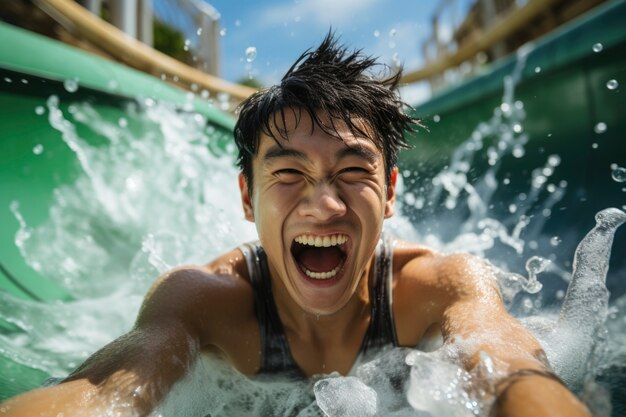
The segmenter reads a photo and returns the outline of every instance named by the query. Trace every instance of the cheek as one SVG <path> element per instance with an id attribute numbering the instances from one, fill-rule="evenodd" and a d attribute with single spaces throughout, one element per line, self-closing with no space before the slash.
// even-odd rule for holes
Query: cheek
<path id="1" fill-rule="evenodd" d="M 344 196 L 344 202 L 355 211 L 360 212 L 370 211 L 371 212 L 377 212 L 383 209 L 386 199 L 384 195 L 384 189 L 377 186 L 373 186 L 369 184 L 358 183 L 354 184 L 344 185 L 342 188 L 342 192 Z"/>
<path id="2" fill-rule="evenodd" d="M 286 218 L 297 200 L 293 193 L 282 187 L 273 186 L 263 190 L 261 193 L 255 193 L 254 204 L 254 212 L 257 225 L 257 229 L 263 229 L 267 230 L 268 227 L 279 227 Z"/>

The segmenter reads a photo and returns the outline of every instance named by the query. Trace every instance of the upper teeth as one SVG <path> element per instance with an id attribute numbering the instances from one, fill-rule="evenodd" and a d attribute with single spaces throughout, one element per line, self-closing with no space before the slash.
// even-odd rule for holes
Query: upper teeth
<path id="1" fill-rule="evenodd" d="M 317 247 L 328 247 L 332 246 L 341 245 L 348 240 L 348 236 L 341 234 L 337 234 L 335 235 L 327 236 L 319 237 L 321 236 L 305 235 L 301 235 L 295 238 L 296 242 L 301 244 L 306 245 Z"/>

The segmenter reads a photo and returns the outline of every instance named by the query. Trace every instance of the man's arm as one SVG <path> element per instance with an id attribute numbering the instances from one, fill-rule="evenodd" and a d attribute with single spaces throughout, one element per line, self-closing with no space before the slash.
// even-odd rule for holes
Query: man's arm
<path id="1" fill-rule="evenodd" d="M 184 375 L 196 359 L 202 343 L 202 316 L 196 309 L 199 297 L 211 276 L 202 271 L 191 269 L 182 269 L 165 275 L 158 280 L 146 297 L 135 325 L 132 330 L 98 351 L 59 385 L 35 390 L 10 399 L 0 406 L 0 415 L 15 416 L 57 416 L 60 412 L 65 416 L 114 415 L 146 415 L 162 400 L 173 384 Z"/>
<path id="2" fill-rule="evenodd" d="M 588 410 L 559 380 L 550 374 L 543 350 L 535 338 L 515 319 L 508 314 L 502 302 L 492 268 L 484 262 L 468 255 L 449 255 L 438 261 L 438 279 L 450 300 L 443 312 L 442 331 L 445 343 L 453 343 L 460 346 L 465 367 L 470 370 L 479 364 L 481 351 L 487 353 L 493 361 L 496 369 L 503 375 L 496 384 L 496 399 L 491 415 L 504 417 L 531 416 L 590 416 Z"/>

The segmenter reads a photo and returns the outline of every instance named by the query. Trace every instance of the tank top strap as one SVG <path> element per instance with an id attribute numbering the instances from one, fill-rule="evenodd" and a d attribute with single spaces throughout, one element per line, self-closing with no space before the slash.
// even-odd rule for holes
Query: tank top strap
<path id="1" fill-rule="evenodd" d="M 396 241 L 394 237 L 386 233 L 383 233 L 375 251 L 375 260 L 373 280 L 370 285 L 370 294 L 372 305 L 370 324 L 362 344 L 361 350 L 361 354 L 365 355 L 389 346 L 399 347 L 397 338 L 393 313 L 393 253 Z"/>
<path id="2" fill-rule="evenodd" d="M 272 292 L 269 270 L 266 255 L 259 241 L 257 241 L 243 244 L 239 248 L 246 260 L 254 296 L 255 312 L 260 330 L 261 358 L 260 369 L 256 376 L 261 377 L 266 374 L 283 374 L 287 376 L 301 376 L 302 372 L 293 358 L 276 307 Z"/>

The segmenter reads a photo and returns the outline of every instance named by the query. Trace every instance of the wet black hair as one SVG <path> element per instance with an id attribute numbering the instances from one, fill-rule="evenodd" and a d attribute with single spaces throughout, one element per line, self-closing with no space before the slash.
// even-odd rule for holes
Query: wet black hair
<path id="1" fill-rule="evenodd" d="M 410 147 L 404 137 L 405 131 L 413 131 L 420 125 L 418 120 L 403 112 L 408 105 L 401 100 L 397 91 L 401 70 L 393 73 L 389 67 L 377 63 L 375 58 L 362 54 L 362 50 L 350 51 L 339 43 L 334 33 L 330 31 L 316 50 L 306 50 L 286 73 L 279 84 L 255 93 L 240 104 L 238 120 L 234 130 L 234 137 L 239 153 L 237 163 L 247 182 L 251 193 L 253 175 L 251 162 L 258 151 L 260 135 L 265 134 L 278 142 L 275 133 L 287 141 L 289 133 L 285 126 L 285 111 L 293 111 L 298 123 L 304 110 L 314 123 L 329 134 L 340 138 L 334 121 L 341 121 L 355 134 L 370 139 L 384 156 L 386 183 L 390 182 L 392 169 L 396 165 L 399 149 Z M 354 123 L 354 118 L 360 118 L 367 123 L 366 131 Z M 321 121 L 319 113 L 328 115 L 331 122 L 329 126 Z M 377 77 L 372 70 L 382 66 L 381 74 Z"/>

